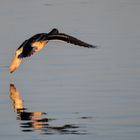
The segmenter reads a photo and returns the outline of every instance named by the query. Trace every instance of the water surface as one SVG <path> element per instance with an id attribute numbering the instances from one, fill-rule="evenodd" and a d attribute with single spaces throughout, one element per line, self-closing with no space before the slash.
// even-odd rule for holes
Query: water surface
<path id="1" fill-rule="evenodd" d="M 140 0 L 74 0 L 70 1 L 66 0 L 52 1 L 44 0 L 40 1 L 34 0 L 24 1 L 12 0 L 14 1 L 5 0 L 0 3 L 0 17 L 1 21 L 0 32 L 1 45 L 0 54 L 0 91 L 1 95 L 0 102 L 0 135 L 1 139 L 12 140 L 24 140 L 35 139 L 39 140 L 52 139 L 70 140 L 85 139 L 91 140 L 95 139 L 100 140 L 138 140 L 140 136 L 140 85 L 139 87 L 140 79 L 140 28 L 139 29 L 140 21 L 139 15 L 140 11 Z M 54 26 L 61 31 L 93 44 L 101 46 L 97 49 L 91 49 L 83 48 L 68 44 L 59 42 L 50 42 L 46 48 L 41 52 L 35 55 L 30 59 L 26 59 L 18 70 L 14 74 L 10 75 L 8 71 L 8 66 L 15 51 L 22 41 L 39 32 L 49 32 Z"/>

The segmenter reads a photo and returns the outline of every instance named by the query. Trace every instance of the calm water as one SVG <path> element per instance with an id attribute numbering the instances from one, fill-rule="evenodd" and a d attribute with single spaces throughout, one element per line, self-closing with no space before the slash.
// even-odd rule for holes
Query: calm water
<path id="1" fill-rule="evenodd" d="M 1 44 L 0 55 L 0 126 L 0 138 L 7 140 L 42 140 L 48 139 L 75 140 L 79 139 L 84 140 L 133 140 L 139 140 L 140 136 L 140 46 L 140 15 L 140 0 L 82 0 L 43 0 L 39 1 L 35 0 L 22 1 L 16 0 L 4 0 L 0 2 L 0 40 Z M 77 47 L 69 44 L 58 42 L 50 42 L 46 48 L 41 52 L 35 55 L 30 59 L 26 59 L 18 70 L 14 74 L 10 75 L 8 71 L 8 66 L 17 47 L 27 38 L 39 32 L 49 32 L 54 26 L 61 31 L 93 44 L 101 46 L 97 49 L 90 49 Z"/>

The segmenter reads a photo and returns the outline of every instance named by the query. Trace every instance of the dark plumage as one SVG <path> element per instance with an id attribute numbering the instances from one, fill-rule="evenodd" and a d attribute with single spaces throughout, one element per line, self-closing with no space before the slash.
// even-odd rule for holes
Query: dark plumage
<path id="1" fill-rule="evenodd" d="M 27 40 L 24 41 L 16 51 L 16 53 L 9 68 L 10 69 L 10 73 L 14 72 L 19 66 L 21 62 L 22 58 L 30 56 L 34 54 L 34 53 L 39 51 L 45 47 L 47 43 L 51 40 L 59 40 L 76 45 L 77 45 L 89 48 L 95 48 L 96 46 L 89 44 L 78 39 L 69 35 L 63 33 L 59 33 L 59 32 L 55 27 L 54 29 L 47 34 L 48 33 L 40 33 L 33 36 Z"/>

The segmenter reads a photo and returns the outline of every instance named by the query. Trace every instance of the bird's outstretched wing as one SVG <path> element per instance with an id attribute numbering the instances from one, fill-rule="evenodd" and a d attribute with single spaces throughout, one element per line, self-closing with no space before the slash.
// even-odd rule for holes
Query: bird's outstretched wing
<path id="1" fill-rule="evenodd" d="M 89 48 L 96 48 L 97 46 L 92 45 L 82 41 L 72 36 L 62 33 L 58 33 L 54 34 L 50 34 L 50 36 L 48 33 L 47 40 L 59 40 L 64 41 L 68 43 L 71 43 L 72 44 L 81 46 Z"/>

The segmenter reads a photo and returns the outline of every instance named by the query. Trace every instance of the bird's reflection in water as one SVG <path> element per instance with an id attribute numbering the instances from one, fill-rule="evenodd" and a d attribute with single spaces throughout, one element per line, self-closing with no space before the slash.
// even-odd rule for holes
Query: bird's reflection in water
<path id="1" fill-rule="evenodd" d="M 34 130 L 41 129 L 45 128 L 48 124 L 47 121 L 48 123 L 48 118 L 43 118 L 43 115 L 47 114 L 44 112 L 35 112 L 25 111 L 27 110 L 24 106 L 23 101 L 21 97 L 20 93 L 16 88 L 14 85 L 15 84 L 10 84 L 10 97 L 12 101 L 13 109 L 14 112 L 17 112 L 17 118 L 18 120 L 22 120 L 26 122 L 21 123 L 21 127 L 24 128 L 26 128 L 26 130 L 23 129 L 23 131 L 33 131 L 34 128 Z"/>
<path id="2" fill-rule="evenodd" d="M 43 117 L 47 114 L 44 112 L 33 112 L 27 111 L 27 110 L 24 106 L 22 98 L 19 91 L 16 88 L 14 84 L 10 84 L 10 97 L 12 101 L 13 111 L 17 113 L 17 119 L 20 120 L 21 120 L 20 126 L 22 129 L 22 131 L 27 132 L 35 131 L 39 130 L 41 134 L 84 134 L 86 133 L 81 133 L 77 130 L 79 127 L 75 125 L 70 124 L 66 124 L 62 126 L 51 126 L 50 127 L 49 122 L 53 120 L 54 119 L 49 119 L 45 117 L 45 118 Z"/>

